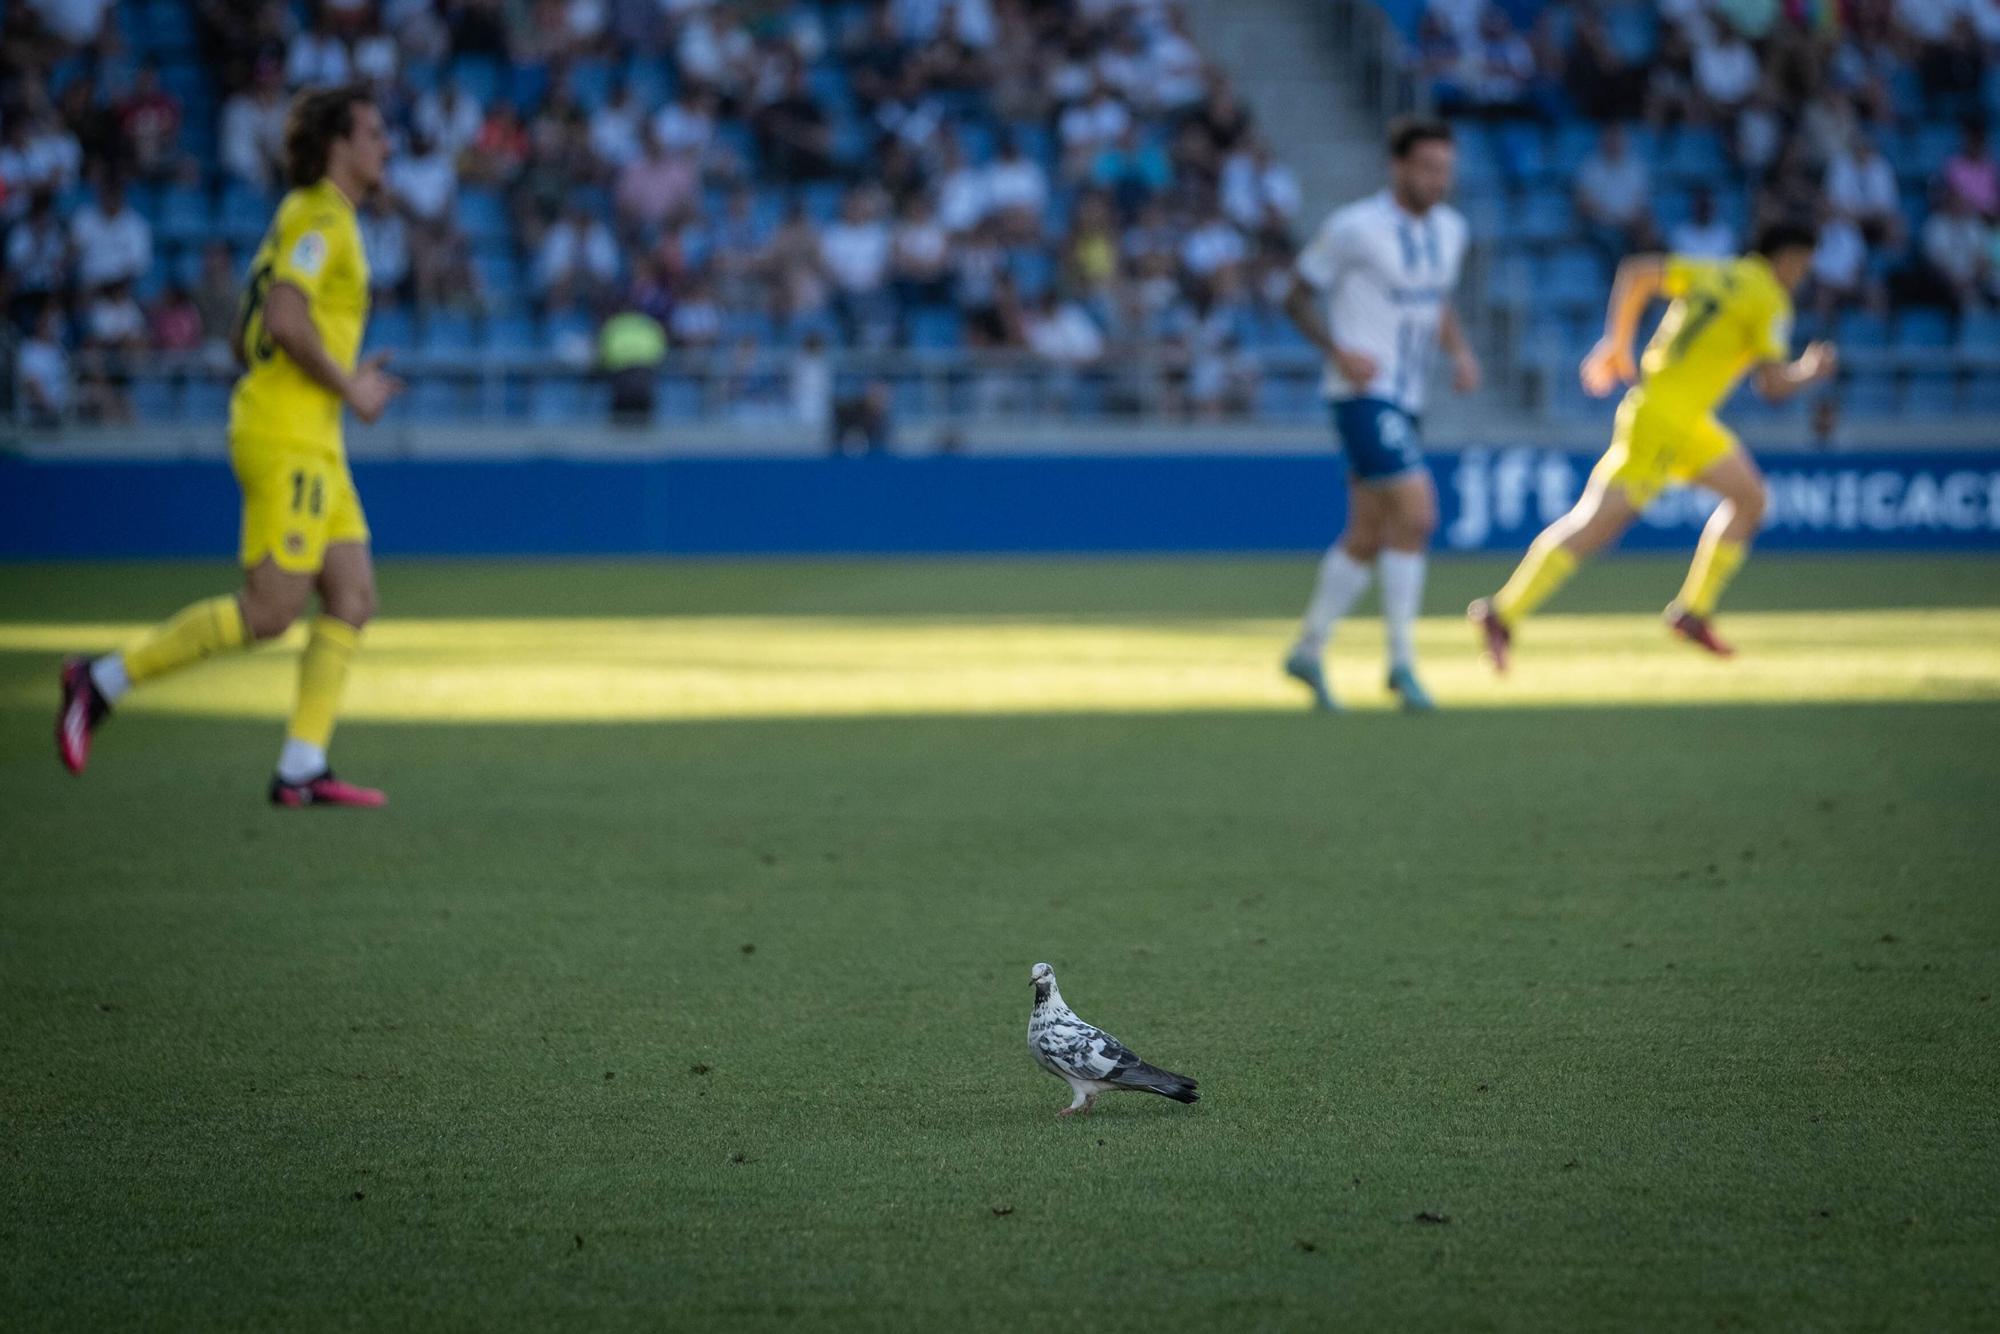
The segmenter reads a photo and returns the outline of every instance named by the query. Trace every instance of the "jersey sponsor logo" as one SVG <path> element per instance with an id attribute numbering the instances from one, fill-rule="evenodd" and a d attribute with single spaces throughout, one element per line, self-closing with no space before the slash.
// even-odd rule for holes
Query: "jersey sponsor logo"
<path id="1" fill-rule="evenodd" d="M 310 277 L 317 277 L 324 266 L 329 248 L 324 237 L 319 231 L 309 231 L 300 236 L 293 248 L 290 259 L 291 267 Z"/>

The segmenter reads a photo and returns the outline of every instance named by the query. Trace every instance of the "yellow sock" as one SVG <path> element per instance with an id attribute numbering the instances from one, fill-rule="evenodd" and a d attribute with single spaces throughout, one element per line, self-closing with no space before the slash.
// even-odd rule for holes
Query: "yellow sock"
<path id="1" fill-rule="evenodd" d="M 300 666 L 297 699 L 287 732 L 288 739 L 305 742 L 323 752 L 329 744 L 337 710 L 350 663 L 359 646 L 360 630 L 331 616 L 321 615 L 314 623 Z"/>
<path id="2" fill-rule="evenodd" d="M 1678 600 L 1693 614 L 1705 617 L 1711 615 L 1722 593 L 1747 558 L 1747 544 L 1725 538 L 1698 548 Z"/>
<path id="3" fill-rule="evenodd" d="M 1556 542 L 1533 544 L 1506 584 L 1492 599 L 1493 608 L 1502 623 L 1510 629 L 1541 605 L 1575 572 L 1578 561 L 1569 550 Z"/>
<path id="4" fill-rule="evenodd" d="M 122 655 L 127 676 L 133 685 L 150 680 L 187 666 L 219 652 L 241 648 L 250 641 L 235 594 L 208 599 L 185 608 L 171 620 L 158 627 Z"/>

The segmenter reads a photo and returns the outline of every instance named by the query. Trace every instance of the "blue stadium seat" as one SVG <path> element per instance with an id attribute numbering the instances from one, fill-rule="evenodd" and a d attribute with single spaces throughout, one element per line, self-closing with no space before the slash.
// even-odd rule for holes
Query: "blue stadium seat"
<path id="1" fill-rule="evenodd" d="M 477 55 L 460 55 L 453 60 L 450 70 L 462 89 L 482 105 L 492 102 L 500 94 L 503 70 L 499 61 L 493 57 Z"/>
<path id="2" fill-rule="evenodd" d="M 535 424 L 550 425 L 572 424 L 583 420 L 588 410 L 588 403 L 581 384 L 577 380 L 567 377 L 540 380 L 535 383 L 529 397 L 529 417 Z"/>
<path id="3" fill-rule="evenodd" d="M 253 245 L 261 239 L 272 217 L 276 200 L 244 182 L 232 182 L 225 186 L 217 205 L 213 225 L 214 233 L 236 244 Z"/>
<path id="4" fill-rule="evenodd" d="M 494 242 L 504 242 L 510 235 L 511 227 L 504 201 L 498 192 L 484 187 L 470 186 L 461 189 L 458 198 L 458 219 L 468 238 L 476 245 Z"/>
<path id="5" fill-rule="evenodd" d="M 1054 260 L 1046 248 L 1026 247 L 1009 251 L 1008 267 L 1023 298 L 1031 300 L 1039 298 L 1054 282 Z"/>
<path id="6" fill-rule="evenodd" d="M 1980 350 L 1990 352 L 2000 351 L 2000 311 L 1988 309 L 1976 309 L 1963 315 L 1960 322 L 1959 337 L 1961 346 L 1968 350 Z"/>
<path id="7" fill-rule="evenodd" d="M 1839 315 L 1834 336 L 1841 345 L 1855 349 L 1881 348 L 1888 345 L 1888 326 L 1882 318 L 1862 310 L 1848 310 Z"/>
<path id="8" fill-rule="evenodd" d="M 475 254 L 473 258 L 473 266 L 483 294 L 490 305 L 496 312 L 511 312 L 517 309 L 526 297 L 527 290 L 520 267 L 503 242 L 489 249 Z"/>
<path id="9" fill-rule="evenodd" d="M 600 60 L 585 60 L 572 65 L 570 72 L 570 87 L 585 112 L 594 112 L 608 102 L 616 77 L 610 63 Z M 517 80 L 520 73 L 517 69 Z"/>
<path id="10" fill-rule="evenodd" d="M 198 36 L 190 7 L 179 0 L 157 0 L 145 10 L 144 28 L 146 48 L 152 54 L 165 58 L 192 55 L 198 48 Z"/>
<path id="11" fill-rule="evenodd" d="M 1946 367 L 1912 372 L 1905 388 L 1901 411 L 1907 415 L 1917 417 L 1931 417 L 1948 416 L 1957 410 L 1957 375 Z"/>
<path id="12" fill-rule="evenodd" d="M 387 350 L 394 352 L 405 352 L 415 349 L 415 324 L 410 312 L 399 304 L 377 308 L 371 313 L 364 339 L 366 349 L 370 351 Z"/>
<path id="13" fill-rule="evenodd" d="M 1578 249 L 1566 249 L 1556 253 L 1548 260 L 1546 269 L 1536 281 L 1537 298 L 1563 308 L 1596 307 L 1605 300 L 1607 282 L 1602 263 L 1595 253 Z"/>
<path id="14" fill-rule="evenodd" d="M 547 96 L 550 80 L 550 72 L 547 64 L 532 63 L 513 66 L 507 75 L 508 99 L 525 114 L 542 103 Z M 586 110 L 595 110 L 601 100 L 597 102 L 582 101 Z"/>
<path id="15" fill-rule="evenodd" d="M 911 317 L 909 339 L 911 347 L 919 350 L 952 351 L 963 347 L 963 322 L 957 308 L 949 306 L 919 308 Z"/>
<path id="16" fill-rule="evenodd" d="M 484 348 L 493 353 L 523 355 L 534 353 L 543 346 L 541 331 L 533 317 L 525 314 L 514 314 L 490 318 L 485 325 Z"/>
<path id="17" fill-rule="evenodd" d="M 1510 178 L 1517 182 L 1527 184 L 1537 183 L 1547 178 L 1551 170 L 1547 142 L 1539 127 L 1521 124 L 1508 124 L 1495 132 L 1496 146 L 1504 169 Z"/>
<path id="18" fill-rule="evenodd" d="M 1951 321 L 1944 310 L 1925 308 L 1905 310 L 1897 315 L 1894 324 L 1894 344 L 1900 349 L 1942 349 L 1950 346 L 1952 342 Z"/>
<path id="19" fill-rule="evenodd" d="M 1847 415 L 1859 417 L 1894 415 L 1900 408 L 1899 394 L 1893 375 L 1885 372 L 1859 372 L 1841 386 L 1840 393 L 1842 408 Z"/>
<path id="20" fill-rule="evenodd" d="M 205 192 L 198 187 L 175 185 L 167 188 L 159 198 L 155 227 L 156 235 L 163 241 L 193 243 L 206 239 L 209 234 L 211 215 L 210 202 Z"/>
<path id="21" fill-rule="evenodd" d="M 846 188 L 842 183 L 830 181 L 814 181 L 802 186 L 800 196 L 808 216 L 817 224 L 823 225 L 832 222 L 838 217 Z"/>
<path id="22" fill-rule="evenodd" d="M 622 69 L 622 80 L 631 90 L 638 103 L 651 111 L 663 106 L 675 96 L 677 87 L 673 65 L 670 59 L 632 56 Z"/>
<path id="23" fill-rule="evenodd" d="M 468 355 L 478 342 L 477 333 L 473 319 L 466 314 L 448 310 L 431 310 L 426 313 L 419 332 L 417 349 L 424 354 L 445 356 Z"/>
<path id="24" fill-rule="evenodd" d="M 1712 130 L 1683 127 L 1669 138 L 1662 165 L 1668 174 L 1692 180 L 1714 180 L 1723 176 L 1730 168 L 1730 162 L 1720 137 Z"/>
<path id="25" fill-rule="evenodd" d="M 706 415 L 701 381 L 691 375 L 671 375 L 662 376 L 658 386 L 655 418 L 685 422 L 698 421 Z"/>
<path id="26" fill-rule="evenodd" d="M 1569 200 L 1557 190 L 1530 193 L 1517 204 L 1509 221 L 1509 232 L 1513 238 L 1530 245 L 1546 245 L 1560 241 L 1573 234 L 1574 214 Z"/>

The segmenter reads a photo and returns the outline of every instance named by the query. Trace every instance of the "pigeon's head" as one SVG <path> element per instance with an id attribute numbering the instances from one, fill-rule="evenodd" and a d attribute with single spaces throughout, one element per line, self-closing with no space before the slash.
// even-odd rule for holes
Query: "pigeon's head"
<path id="1" fill-rule="evenodd" d="M 1054 971 L 1051 965 L 1045 962 L 1037 962 L 1030 971 L 1037 1005 L 1046 1002 L 1056 990 L 1056 980 Z"/>

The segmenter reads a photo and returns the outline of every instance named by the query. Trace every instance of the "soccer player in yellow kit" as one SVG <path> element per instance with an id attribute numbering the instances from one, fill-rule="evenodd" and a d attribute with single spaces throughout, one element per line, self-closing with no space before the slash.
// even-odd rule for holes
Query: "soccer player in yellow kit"
<path id="1" fill-rule="evenodd" d="M 64 663 L 56 737 L 60 757 L 73 774 L 85 768 L 94 730 L 129 690 L 212 656 L 277 637 L 297 619 L 315 590 L 322 604 L 301 661 L 296 702 L 268 795 L 279 806 L 381 806 L 383 793 L 336 780 L 325 757 L 347 671 L 377 600 L 367 524 L 347 466 L 342 439 L 343 406 L 365 422 L 375 422 L 401 386 L 376 357 L 357 366 L 370 286 L 354 207 L 383 180 L 390 148 L 380 112 L 363 89 L 351 87 L 304 92 L 290 108 L 285 144 L 289 190 L 253 260 L 235 331 L 242 370 L 230 403 L 230 454 L 243 499 L 240 562 L 246 574 L 240 591 L 193 604 L 122 652 Z"/>
<path id="2" fill-rule="evenodd" d="M 1753 253 L 1727 262 L 1674 256 L 1632 256 L 1621 263 L 1610 296 L 1605 333 L 1581 365 L 1585 390 L 1598 397 L 1636 379 L 1619 406 L 1612 441 L 1574 508 L 1541 532 L 1501 591 L 1468 607 L 1494 668 L 1505 672 L 1515 627 L 1567 581 L 1580 561 L 1614 542 L 1670 482 L 1696 484 L 1718 494 L 1722 502 L 1705 528 L 1681 592 L 1665 612 L 1672 633 L 1722 657 L 1734 652 L 1715 632 L 1710 620 L 1721 593 L 1741 565 L 1764 517 L 1766 484 L 1754 461 L 1713 412 L 1753 366 L 1755 387 L 1767 398 L 1779 402 L 1834 374 L 1838 359 L 1831 343 L 1815 342 L 1794 361 L 1789 355 L 1793 292 L 1808 273 L 1817 238 L 1810 227 L 1778 222 L 1762 229 Z M 1631 349 L 1640 318 L 1656 295 L 1672 302 L 1635 369 Z"/>

